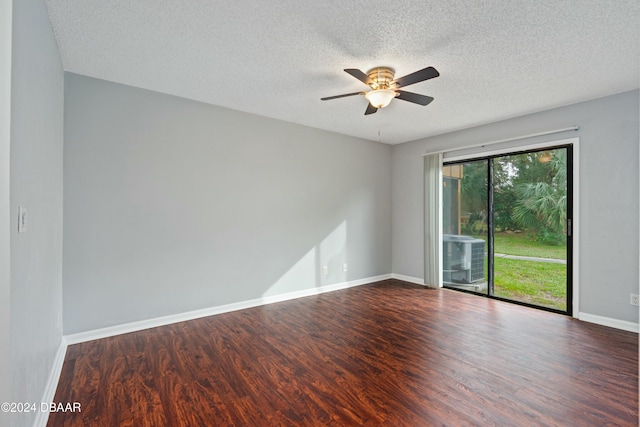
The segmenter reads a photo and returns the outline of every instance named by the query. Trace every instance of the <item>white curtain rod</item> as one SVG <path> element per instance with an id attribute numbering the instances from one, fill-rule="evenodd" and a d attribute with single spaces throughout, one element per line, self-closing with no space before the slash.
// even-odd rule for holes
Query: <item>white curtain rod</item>
<path id="1" fill-rule="evenodd" d="M 500 143 L 520 140 L 534 137 L 547 135 L 569 131 L 576 131 L 580 128 L 577 126 L 570 127 L 547 131 L 536 133 L 515 137 L 498 140 L 476 144 L 459 147 L 453 147 L 448 150 L 441 150 L 430 152 L 424 153 L 423 156 L 431 155 L 432 154 L 463 150 L 473 148 L 479 147 L 483 147 L 487 145 L 491 145 Z"/>

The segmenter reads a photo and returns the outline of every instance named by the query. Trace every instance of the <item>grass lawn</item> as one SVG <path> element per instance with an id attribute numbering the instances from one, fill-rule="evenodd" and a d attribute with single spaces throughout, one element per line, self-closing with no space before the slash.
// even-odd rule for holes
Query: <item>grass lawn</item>
<path id="1" fill-rule="evenodd" d="M 566 265 L 563 264 L 522 260 L 516 260 L 497 257 L 494 260 L 495 271 L 494 276 L 494 295 L 500 297 L 561 310 L 566 310 Z M 546 245 L 537 241 L 527 233 L 496 233 L 494 237 L 494 253 L 557 259 L 566 259 L 566 246 L 556 246 Z M 481 239 L 486 240 L 486 236 L 476 236 Z"/>
<path id="2" fill-rule="evenodd" d="M 526 233 L 515 233 L 511 234 L 503 233 L 496 233 L 494 237 L 494 252 L 497 253 L 515 255 L 559 259 L 566 259 L 566 248 L 564 245 L 560 246 L 554 246 L 542 244 Z"/>
<path id="3" fill-rule="evenodd" d="M 566 265 L 562 264 L 511 259 L 495 258 L 494 289 L 495 296 L 511 299 L 566 311 Z"/>

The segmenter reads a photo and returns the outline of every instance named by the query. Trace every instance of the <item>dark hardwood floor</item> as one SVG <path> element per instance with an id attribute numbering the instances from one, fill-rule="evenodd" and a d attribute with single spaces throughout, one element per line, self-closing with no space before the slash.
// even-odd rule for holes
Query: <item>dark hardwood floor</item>
<path id="1" fill-rule="evenodd" d="M 638 426 L 638 335 L 545 312 L 448 290 L 434 290 L 393 280 L 215 316 L 69 346 L 55 398 L 56 402 L 80 402 L 81 413 L 51 413 L 48 426 L 339 426 L 360 425 L 415 426 L 577 426 Z"/>

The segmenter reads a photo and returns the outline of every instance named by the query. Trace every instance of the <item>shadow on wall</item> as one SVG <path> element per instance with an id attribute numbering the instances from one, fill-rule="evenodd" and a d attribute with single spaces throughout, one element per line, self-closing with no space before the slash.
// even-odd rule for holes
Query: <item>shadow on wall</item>
<path id="1" fill-rule="evenodd" d="M 293 289 L 299 289 L 301 284 L 310 284 L 315 283 L 316 288 L 329 284 L 334 284 L 348 281 L 344 265 L 348 268 L 347 259 L 347 221 L 343 221 L 319 244 L 312 248 L 286 272 L 268 289 L 264 292 L 263 296 L 280 295 L 289 292 Z"/>

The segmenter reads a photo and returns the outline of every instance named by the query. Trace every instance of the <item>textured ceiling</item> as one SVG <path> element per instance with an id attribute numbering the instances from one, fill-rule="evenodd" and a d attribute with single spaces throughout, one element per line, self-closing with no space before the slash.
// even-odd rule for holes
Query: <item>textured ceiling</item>
<path id="1" fill-rule="evenodd" d="M 640 2 L 636 0 L 517 0 L 494 1 L 442 0 L 369 1 L 247 0 L 46 0 L 65 70 L 72 72 L 336 132 L 394 144 L 638 88 L 640 84 Z M 395 67 L 397 77 L 433 65 L 442 76 L 405 89 L 435 97 L 435 101 L 424 107 L 397 100 L 375 114 L 365 117 L 366 98 L 358 96 L 322 102 L 321 97 L 366 90 L 366 86 L 341 70 L 348 67 L 366 70 L 380 65 Z"/>

